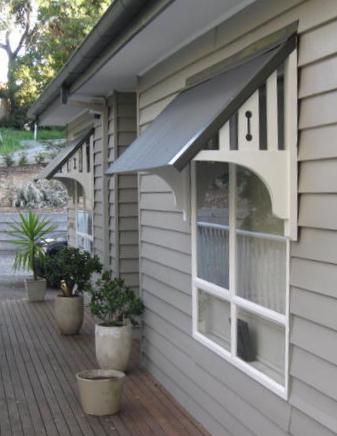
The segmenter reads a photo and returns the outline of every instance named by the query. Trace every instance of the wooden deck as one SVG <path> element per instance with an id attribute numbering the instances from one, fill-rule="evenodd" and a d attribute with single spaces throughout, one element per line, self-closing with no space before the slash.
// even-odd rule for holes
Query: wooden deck
<path id="1" fill-rule="evenodd" d="M 95 367 L 93 332 L 93 321 L 87 316 L 80 336 L 64 337 L 58 333 L 54 322 L 52 300 L 41 303 L 30 303 L 21 299 L 0 301 L 0 422 L 1 436 L 38 435 L 59 436 L 76 435 L 137 435 L 191 435 L 195 436 L 207 434 L 146 371 L 136 366 L 129 371 L 123 398 L 122 410 L 118 415 L 102 418 L 86 416 L 82 411 L 78 398 L 75 373 L 81 370 Z"/>

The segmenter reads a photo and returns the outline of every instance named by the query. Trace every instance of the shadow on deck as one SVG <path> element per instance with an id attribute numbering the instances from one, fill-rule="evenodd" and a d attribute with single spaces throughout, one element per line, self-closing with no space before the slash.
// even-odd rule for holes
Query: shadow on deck
<path id="1" fill-rule="evenodd" d="M 149 374 L 134 363 L 128 373 L 121 412 L 117 415 L 109 417 L 91 417 L 84 414 L 79 403 L 75 373 L 81 370 L 96 367 L 94 352 L 94 325 L 90 316 L 86 316 L 81 335 L 70 337 L 61 336 L 58 332 L 54 321 L 52 301 L 49 296 L 45 303 L 29 303 L 23 299 L 1 300 L 0 306 L 0 434 L 4 436 L 35 435 L 83 435 L 87 436 L 94 435 L 203 435 L 207 434 Z"/>

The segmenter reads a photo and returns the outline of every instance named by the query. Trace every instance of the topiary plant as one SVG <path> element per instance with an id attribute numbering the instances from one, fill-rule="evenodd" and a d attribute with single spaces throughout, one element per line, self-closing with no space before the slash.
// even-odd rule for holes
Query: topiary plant
<path id="1" fill-rule="evenodd" d="M 91 300 L 89 306 L 93 315 L 97 316 L 102 322 L 104 326 L 121 326 L 125 325 L 126 321 L 130 320 L 132 324 L 136 324 L 134 317 L 143 314 L 144 306 L 140 298 L 136 296 L 135 292 L 125 285 L 124 280 L 120 278 L 112 278 L 110 272 L 104 272 L 101 279 L 98 280 L 95 287 L 90 287 L 87 289 L 91 295 Z"/>
<path id="2" fill-rule="evenodd" d="M 89 285 L 91 277 L 94 272 L 100 273 L 102 270 L 102 265 L 99 259 L 96 255 L 92 257 L 88 252 L 72 247 L 65 247 L 52 256 L 46 259 L 46 279 L 52 283 L 58 283 L 64 297 L 73 297 L 83 292 Z"/>

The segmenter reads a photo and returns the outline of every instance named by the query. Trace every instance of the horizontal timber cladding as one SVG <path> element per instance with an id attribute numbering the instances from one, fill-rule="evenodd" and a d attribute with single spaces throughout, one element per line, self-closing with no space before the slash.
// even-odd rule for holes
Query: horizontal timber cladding
<path id="1" fill-rule="evenodd" d="M 104 261 L 104 209 L 103 204 L 104 200 L 103 187 L 103 151 L 102 128 L 102 119 L 100 118 L 95 120 L 95 126 L 93 145 L 93 160 L 94 182 L 94 196 L 93 213 L 94 253 L 99 256 L 102 262 Z"/>
<path id="2" fill-rule="evenodd" d="M 138 197 L 137 176 L 134 174 L 126 174 L 118 176 L 114 175 L 108 177 L 108 186 L 109 218 L 108 222 L 109 230 L 109 261 L 111 270 L 115 276 L 119 276 L 124 279 L 127 285 L 138 290 L 139 259 L 138 248 Z M 136 94 L 132 93 L 123 93 L 115 92 L 109 100 L 108 153 L 108 160 L 109 164 L 118 158 L 129 144 L 136 138 L 137 133 L 136 110 Z"/>
<path id="3" fill-rule="evenodd" d="M 184 221 L 182 213 L 175 207 L 174 196 L 167 184 L 157 176 L 143 173 L 139 175 L 139 190 L 141 286 L 146 309 L 144 320 L 145 331 L 144 363 L 178 400 L 215 435 L 240 435 L 250 434 L 258 436 L 293 435 L 331 436 L 337 434 L 336 410 L 337 406 L 337 353 L 337 295 L 336 290 L 337 268 L 337 194 L 337 118 L 336 114 L 337 88 L 337 2 L 333 0 L 283 1 L 273 1 L 254 4 L 230 20 L 205 34 L 158 65 L 139 79 L 138 132 L 142 132 L 184 87 L 187 79 L 231 56 L 254 42 L 298 20 L 299 44 L 299 237 L 298 242 L 291 244 L 290 303 L 290 389 L 288 401 L 283 400 L 192 339 L 191 257 L 190 222 Z"/>

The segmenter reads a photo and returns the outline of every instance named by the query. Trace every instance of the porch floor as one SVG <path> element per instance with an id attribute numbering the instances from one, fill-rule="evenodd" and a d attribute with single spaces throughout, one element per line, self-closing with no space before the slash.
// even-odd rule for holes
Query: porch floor
<path id="1" fill-rule="evenodd" d="M 206 431 L 190 417 L 150 374 L 134 363 L 127 376 L 121 412 L 115 416 L 99 418 L 85 415 L 79 403 L 75 373 L 81 370 L 95 367 L 93 332 L 94 326 L 91 316 L 87 315 L 80 335 L 66 338 L 58 333 L 53 316 L 52 297 L 50 293 L 45 303 L 28 303 L 24 298 L 0 299 L 0 434 L 4 436 L 35 435 L 86 435 L 157 435 L 207 435 Z"/>

